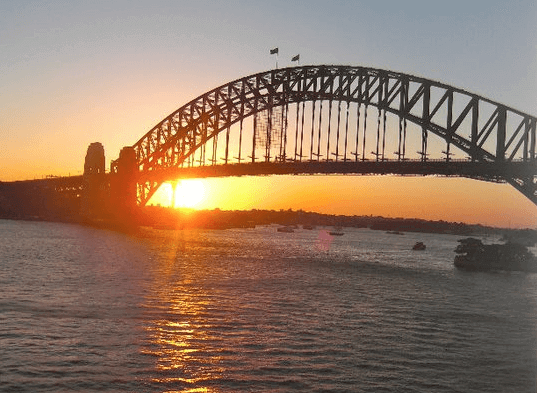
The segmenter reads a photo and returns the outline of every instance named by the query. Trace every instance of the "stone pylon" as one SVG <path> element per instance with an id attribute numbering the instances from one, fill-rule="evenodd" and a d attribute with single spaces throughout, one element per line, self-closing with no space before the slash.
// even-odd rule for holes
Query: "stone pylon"
<path id="1" fill-rule="evenodd" d="M 137 208 L 137 188 L 138 166 L 135 151 L 133 147 L 124 147 L 121 151 L 115 170 L 111 175 L 110 185 L 111 195 L 111 203 L 113 207 L 114 213 L 117 218 L 123 220 L 135 219 Z"/>
<path id="2" fill-rule="evenodd" d="M 100 218 L 105 216 L 107 212 L 109 203 L 109 183 L 105 171 L 105 154 L 103 145 L 97 141 L 89 145 L 85 159 L 83 179 L 84 177 L 84 182 L 81 205 L 81 215 L 87 218 Z"/>

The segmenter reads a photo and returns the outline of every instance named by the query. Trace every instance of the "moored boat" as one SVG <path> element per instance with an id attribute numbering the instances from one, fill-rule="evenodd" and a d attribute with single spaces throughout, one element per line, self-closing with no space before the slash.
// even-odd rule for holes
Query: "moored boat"
<path id="1" fill-rule="evenodd" d="M 412 250 L 422 251 L 426 249 L 426 245 L 422 242 L 416 242 L 412 248 Z"/>
<path id="2" fill-rule="evenodd" d="M 335 231 L 331 231 L 328 233 L 332 236 L 343 236 L 344 234 L 343 232 Z"/>
<path id="3" fill-rule="evenodd" d="M 332 236 L 342 236 L 345 234 L 342 232 L 342 228 L 338 226 L 334 228 L 334 231 L 329 231 L 329 234 Z"/>
<path id="4" fill-rule="evenodd" d="M 514 271 L 537 272 L 537 258 L 523 245 L 515 243 L 497 244 L 485 245 L 481 240 L 474 238 L 459 239 L 459 244 L 455 250 L 456 254 L 454 261 L 455 267 L 465 270 L 474 271 Z"/>

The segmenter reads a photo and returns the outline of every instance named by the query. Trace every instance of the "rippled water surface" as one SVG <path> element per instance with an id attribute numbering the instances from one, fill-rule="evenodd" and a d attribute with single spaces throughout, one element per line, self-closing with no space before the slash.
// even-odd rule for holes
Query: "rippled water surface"
<path id="1" fill-rule="evenodd" d="M 301 391 L 407 392 L 536 392 L 537 371 L 537 274 L 473 273 L 456 271 L 452 263 L 458 236 L 419 234 L 392 235 L 365 229 L 345 229 L 345 235 L 331 239 L 321 230 L 277 233 L 274 226 L 220 231 L 170 231 L 143 229 L 132 235 L 65 224 L 0 220 L 0 391 L 55 392 L 90 391 L 161 392 L 276 392 Z M 426 242 L 427 249 L 421 253 L 409 250 L 416 241 Z"/>

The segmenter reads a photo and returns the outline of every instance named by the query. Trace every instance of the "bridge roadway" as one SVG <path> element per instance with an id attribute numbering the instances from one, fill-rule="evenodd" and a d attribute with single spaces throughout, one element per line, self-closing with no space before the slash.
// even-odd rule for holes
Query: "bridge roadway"
<path id="1" fill-rule="evenodd" d="M 13 190 L 13 191 L 22 190 L 29 192 L 41 190 L 53 191 L 55 192 L 70 193 L 76 196 L 80 196 L 84 179 L 82 175 L 78 175 L 74 176 L 53 176 L 40 179 L 25 180 L 5 182 L 0 182 L 0 191 L 4 191 Z"/>
<path id="2" fill-rule="evenodd" d="M 85 183 L 83 176 L 71 176 L 67 177 L 49 177 L 41 179 L 7 182 L 0 182 L 0 217 L 4 218 L 27 219 L 35 219 L 33 218 L 56 220 L 70 220 L 79 215 L 82 197 Z"/>
<path id="3" fill-rule="evenodd" d="M 166 168 L 144 172 L 139 172 L 136 177 L 137 182 L 164 182 L 182 179 L 221 177 L 258 176 L 279 175 L 326 175 L 330 174 L 359 175 L 383 175 L 464 177 L 493 182 L 506 182 L 505 178 L 532 178 L 535 166 L 523 161 L 490 162 L 462 160 L 452 160 L 448 161 L 444 160 L 386 160 L 382 161 L 370 160 L 348 161 L 303 161 L 239 163 L 171 168 Z M 82 195 L 84 188 L 84 176 L 68 176 L 12 182 L 0 182 L 0 193 L 17 195 L 46 194 L 57 193 L 76 198 Z M 109 184 L 113 173 L 102 174 L 102 184 Z"/>
<path id="4" fill-rule="evenodd" d="M 363 175 L 403 175 L 464 177 L 493 182 L 503 182 L 511 178 L 532 178 L 534 169 L 530 163 L 522 161 L 496 162 L 479 162 L 452 160 L 448 161 L 444 160 L 373 161 L 303 161 L 240 163 L 163 169 L 136 173 L 136 180 L 138 184 L 157 182 L 161 183 L 178 179 L 247 176 L 290 175 L 326 175 L 330 174 Z M 100 173 L 96 179 L 100 195 L 95 201 L 84 202 L 83 196 L 92 180 L 82 176 L 59 177 L 13 182 L 0 182 L 0 217 L 9 218 L 26 218 L 37 217 L 58 220 L 66 219 L 71 220 L 79 216 L 85 205 L 87 210 L 93 211 L 95 216 L 102 215 L 106 216 L 111 212 L 107 195 L 111 196 L 110 186 L 116 173 Z"/>
<path id="5" fill-rule="evenodd" d="M 240 163 L 217 165 L 177 168 L 169 168 L 138 173 L 137 182 L 153 181 L 164 182 L 178 179 L 244 176 L 291 175 L 341 174 L 350 175 L 404 175 L 466 177 L 481 180 L 496 182 L 503 182 L 510 177 L 527 178 L 533 176 L 533 167 L 526 162 L 520 161 L 512 161 L 500 163 L 494 162 L 473 162 L 466 160 L 426 160 L 407 160 L 363 161 L 303 161 Z"/>

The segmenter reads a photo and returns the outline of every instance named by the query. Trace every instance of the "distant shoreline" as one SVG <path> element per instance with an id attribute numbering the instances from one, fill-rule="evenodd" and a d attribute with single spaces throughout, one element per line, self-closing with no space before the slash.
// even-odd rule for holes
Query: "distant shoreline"
<path id="1" fill-rule="evenodd" d="M 109 218 L 89 219 L 78 215 L 45 217 L 39 216 L 18 216 L 6 214 L 0 214 L 0 219 L 70 223 L 105 229 L 124 231 L 129 231 L 139 226 L 146 226 L 169 229 L 213 229 L 246 228 L 269 224 L 290 225 L 324 226 L 366 228 L 401 234 L 409 232 L 448 234 L 465 236 L 470 235 L 497 235 L 507 240 L 520 239 L 527 243 L 537 243 L 537 230 L 529 229 L 515 229 L 485 226 L 478 224 L 467 224 L 459 222 L 436 221 L 412 218 L 388 218 L 380 216 L 358 216 L 334 215 L 298 210 L 237 210 L 229 211 L 217 209 L 212 210 L 174 209 L 156 206 L 146 206 L 138 211 L 136 217 L 131 217 L 127 220 L 113 220 Z"/>

